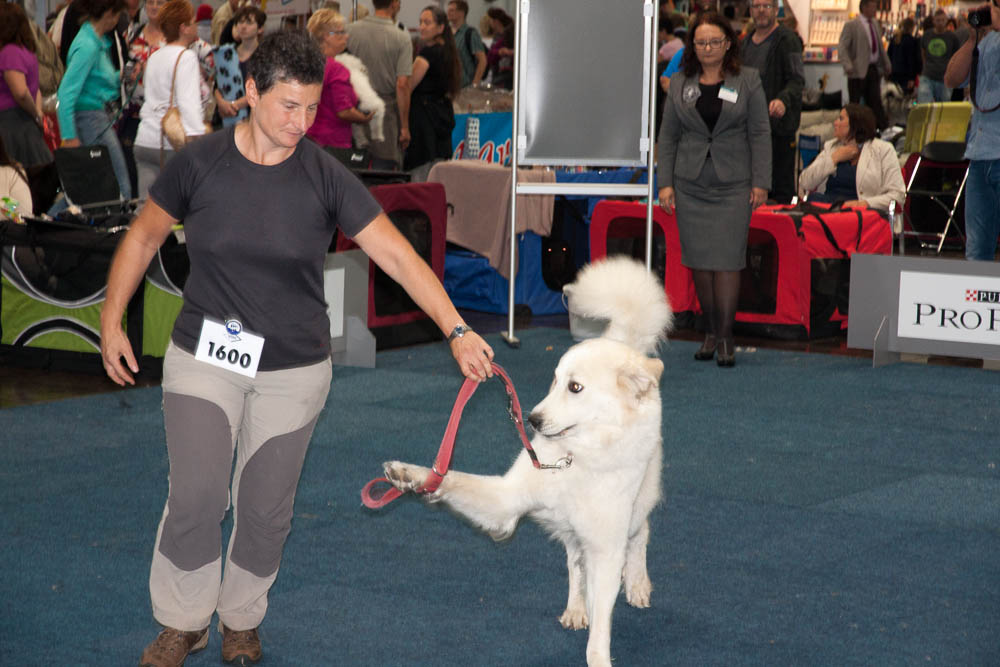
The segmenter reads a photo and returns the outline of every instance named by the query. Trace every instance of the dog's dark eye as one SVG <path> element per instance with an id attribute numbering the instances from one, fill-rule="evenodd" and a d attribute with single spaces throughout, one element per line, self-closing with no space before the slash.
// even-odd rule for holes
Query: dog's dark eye
<path id="1" fill-rule="evenodd" d="M 578 393 L 583 390 L 583 386 L 575 381 L 571 381 L 568 385 L 568 390 L 572 393 Z"/>

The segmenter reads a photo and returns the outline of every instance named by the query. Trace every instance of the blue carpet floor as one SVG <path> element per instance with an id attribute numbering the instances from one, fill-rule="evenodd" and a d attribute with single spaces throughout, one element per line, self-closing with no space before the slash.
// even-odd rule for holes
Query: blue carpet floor
<path id="1" fill-rule="evenodd" d="M 733 371 L 691 360 L 695 343 L 673 342 L 664 348 L 665 503 L 653 513 L 648 567 L 655 586 L 652 609 L 635 610 L 618 598 L 611 649 L 617 665 L 999 665 L 1000 651 L 1000 375 L 976 369 L 901 364 L 875 370 L 862 359 L 763 350 L 740 356 Z M 362 508 L 358 491 L 390 457 L 430 463 L 436 451 L 460 380 L 443 344 L 380 352 L 376 370 L 335 369 L 331 397 L 316 432 L 301 479 L 292 532 L 262 631 L 266 665 L 584 665 L 585 632 L 564 631 L 556 621 L 566 602 L 564 552 L 532 524 L 523 524 L 511 541 L 498 545 L 447 513 L 406 497 L 380 512 Z M 142 648 L 158 631 L 149 611 L 147 577 L 155 530 L 165 497 L 167 464 L 158 389 L 139 389 L 0 412 L 0 665 L 135 665 Z M 491 382 L 478 391 L 466 410 L 452 467 L 475 472 L 502 472 L 517 453 L 518 441 L 504 410 L 500 382 Z M 490 337 L 527 410 L 544 396 L 559 355 L 573 342 L 563 328 L 519 331 L 523 347 L 510 351 L 497 336 Z M 219 638 L 214 632 L 209 649 L 187 660 L 190 666 L 219 664 Z"/>

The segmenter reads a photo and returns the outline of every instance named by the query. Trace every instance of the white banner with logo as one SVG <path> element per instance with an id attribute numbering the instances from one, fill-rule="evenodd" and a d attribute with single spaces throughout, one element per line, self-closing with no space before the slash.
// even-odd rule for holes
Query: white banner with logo
<path id="1" fill-rule="evenodd" d="M 900 271 L 897 337 L 914 338 L 993 345 L 1000 345 L 1000 278 L 983 276 Z"/>

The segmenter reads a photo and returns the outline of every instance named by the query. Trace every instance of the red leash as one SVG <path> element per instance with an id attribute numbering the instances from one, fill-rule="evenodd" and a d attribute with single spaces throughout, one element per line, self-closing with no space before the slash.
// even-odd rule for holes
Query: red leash
<path id="1" fill-rule="evenodd" d="M 454 404 L 446 430 L 430 474 L 425 484 L 414 492 L 422 494 L 434 493 L 440 485 L 449 468 L 459 424 L 464 407 L 480 383 L 466 378 L 461 388 Z M 496 363 L 492 363 L 493 372 L 504 384 L 508 397 L 508 411 L 517 428 L 522 444 L 529 454 L 536 469 L 564 469 L 572 463 L 572 455 L 560 459 L 554 464 L 545 465 L 540 463 L 528 439 L 524 428 L 520 403 L 512 382 L 504 369 Z M 403 494 L 385 478 L 372 479 L 361 491 L 362 502 L 367 507 L 374 509 L 383 507 Z M 372 494 L 374 487 L 381 483 L 389 484 L 390 488 L 377 495 Z"/>

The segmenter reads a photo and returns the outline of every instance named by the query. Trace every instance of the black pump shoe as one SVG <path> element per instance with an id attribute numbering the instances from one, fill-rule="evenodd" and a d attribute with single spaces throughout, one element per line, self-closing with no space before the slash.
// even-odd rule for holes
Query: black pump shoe
<path id="1" fill-rule="evenodd" d="M 729 368 L 735 366 L 735 347 L 732 339 L 724 339 L 719 342 L 719 346 L 716 360 L 719 367 Z"/>
<path id="2" fill-rule="evenodd" d="M 717 343 L 716 337 L 712 334 L 708 334 L 700 348 L 694 353 L 694 359 L 700 361 L 707 361 L 712 359 L 716 353 Z"/>

